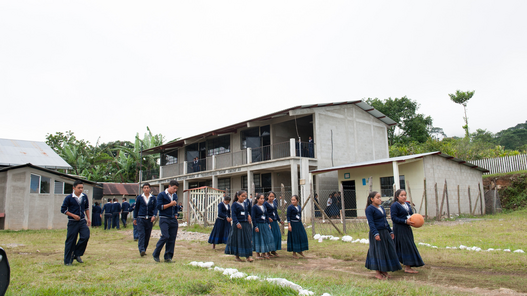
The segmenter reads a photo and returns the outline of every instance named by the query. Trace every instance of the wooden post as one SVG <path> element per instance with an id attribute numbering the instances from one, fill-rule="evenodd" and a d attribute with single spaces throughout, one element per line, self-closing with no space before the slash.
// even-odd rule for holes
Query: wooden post
<path id="1" fill-rule="evenodd" d="M 440 212 L 441 217 L 443 213 L 443 208 L 445 199 L 446 191 L 446 181 L 445 179 L 445 184 L 443 190 L 442 199 L 439 214 Z"/>
<path id="2" fill-rule="evenodd" d="M 472 212 L 472 204 L 471 197 L 470 188 L 470 184 L 468 187 L 468 191 L 469 207 L 469 211 L 470 215 L 474 214 Z"/>
<path id="3" fill-rule="evenodd" d="M 373 190 L 372 189 L 373 183 L 372 176 L 370 176 L 368 181 L 369 185 L 369 192 L 370 194 Z"/>
<path id="4" fill-rule="evenodd" d="M 434 186 L 435 194 L 436 211 L 436 220 L 440 221 L 441 220 L 439 210 L 438 193 L 437 188 L 437 184 L 436 182 Z"/>
<path id="5" fill-rule="evenodd" d="M 204 223 L 204 227 L 207 227 L 208 225 L 207 217 L 208 213 L 208 207 L 209 203 L 208 194 L 208 188 L 205 188 L 204 191 L 204 212 L 203 217 Z"/>
<path id="6" fill-rule="evenodd" d="M 316 233 L 315 230 L 315 210 L 314 199 L 315 201 L 313 190 L 313 184 L 314 183 L 310 182 L 310 197 L 313 196 L 313 198 L 311 201 L 311 209 L 312 207 L 311 214 L 312 232 L 312 236 L 313 238 Z M 311 177 L 310 179 L 312 179 Z"/>
<path id="7" fill-rule="evenodd" d="M 475 203 L 473 211 L 472 210 L 473 215 L 475 215 L 479 199 L 478 198 L 477 196 L 476 198 L 476 203 Z"/>
<path id="8" fill-rule="evenodd" d="M 427 195 L 426 178 L 424 178 L 424 194 L 425 210 L 425 219 L 429 218 L 428 217 L 428 208 Z"/>
<path id="9" fill-rule="evenodd" d="M 482 216 L 484 214 L 483 199 L 482 201 L 483 197 L 483 196 L 481 188 L 481 184 L 479 182 L 478 185 L 479 194 L 480 202 L 480 211 Z"/>
<path id="10" fill-rule="evenodd" d="M 411 204 L 415 206 L 415 204 L 413 202 L 413 196 L 411 194 L 411 190 L 410 185 L 408 181 L 406 181 L 407 195 L 407 201 L 408 199 L 411 203 Z"/>
<path id="11" fill-rule="evenodd" d="M 186 192 L 187 198 L 187 204 L 184 206 L 186 206 L 187 216 L 187 225 L 190 226 L 190 191 L 188 191 Z"/>
<path id="12" fill-rule="evenodd" d="M 321 211 L 322 215 L 326 218 L 337 231 L 339 234 L 343 235 L 343 234 L 340 230 L 331 220 L 327 215 L 322 209 L 318 203 L 313 199 L 313 201 L 316 207 Z"/>
<path id="13" fill-rule="evenodd" d="M 461 186 L 457 185 L 457 189 L 458 203 L 458 208 L 459 216 L 461 216 L 461 212 L 460 199 L 460 187 Z"/>
<path id="14" fill-rule="evenodd" d="M 423 193 L 419 209 L 418 213 L 421 213 L 422 206 L 425 199 L 425 192 L 423 192 Z"/>
<path id="15" fill-rule="evenodd" d="M 339 186 L 340 186 L 341 207 L 341 219 L 343 226 L 343 231 L 345 235 L 346 233 L 346 219 L 345 201 L 343 187 L 342 181 Z"/>
<path id="16" fill-rule="evenodd" d="M 282 203 L 285 201 L 285 187 L 283 183 L 281 183 L 281 194 L 279 203 L 282 210 L 281 213 L 281 217 L 280 217 L 282 221 L 286 221 L 286 211 L 287 207 L 284 208 Z M 281 233 L 284 234 L 284 224 L 281 224 L 280 222 Z M 285 212 L 285 216 L 284 214 Z"/>
<path id="17" fill-rule="evenodd" d="M 445 188 L 446 196 L 447 212 L 447 218 L 450 218 L 450 213 L 449 202 L 448 189 L 447 182 L 445 179 Z"/>
<path id="18" fill-rule="evenodd" d="M 493 208 L 493 213 L 494 215 L 497 211 L 496 207 L 497 193 L 497 186 L 496 182 L 497 178 L 495 178 L 494 184 L 493 201 L 492 210 Z"/>

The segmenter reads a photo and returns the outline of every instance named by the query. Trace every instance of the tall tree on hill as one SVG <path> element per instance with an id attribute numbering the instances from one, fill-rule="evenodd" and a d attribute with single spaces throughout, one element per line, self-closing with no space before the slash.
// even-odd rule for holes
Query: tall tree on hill
<path id="1" fill-rule="evenodd" d="M 506 150 L 507 149 L 514 149 L 525 150 L 527 147 L 527 120 L 525 123 L 521 123 L 515 126 L 501 131 L 496 134 L 496 139 L 500 145 L 504 146 Z"/>
<path id="2" fill-rule="evenodd" d="M 404 96 L 405 97 L 395 99 L 389 98 L 384 100 L 368 98 L 366 102 L 387 116 L 395 121 L 398 125 L 388 128 L 388 137 L 389 145 L 392 145 L 396 143 L 402 143 L 417 142 L 421 143 L 426 142 L 431 135 L 433 121 L 431 117 L 416 113 L 419 107 L 418 103 Z"/>
<path id="3" fill-rule="evenodd" d="M 455 94 L 449 94 L 451 100 L 456 103 L 459 104 L 463 105 L 464 109 L 464 114 L 465 126 L 464 124 L 463 128 L 465 131 L 465 137 L 468 138 L 470 136 L 468 124 L 468 119 L 466 109 L 468 101 L 472 98 L 475 92 L 476 91 L 471 91 L 463 92 L 459 90 L 457 90 Z"/>

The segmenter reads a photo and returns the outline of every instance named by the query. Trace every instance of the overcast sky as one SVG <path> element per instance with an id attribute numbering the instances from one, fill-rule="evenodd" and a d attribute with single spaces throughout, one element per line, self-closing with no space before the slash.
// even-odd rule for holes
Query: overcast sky
<path id="1" fill-rule="evenodd" d="M 478 127 L 495 132 L 527 121 L 527 1 L 185 1 L 6 1 L 0 1 L 0 60 L 1 138 L 44 141 L 47 133 L 72 130 L 78 138 L 89 140 L 93 144 L 97 141 L 132 140 L 137 132 L 144 133 L 148 125 L 154 133 L 162 133 L 168 139 L 190 136 L 294 106 L 306 104 L 407 96 L 421 105 L 419 112 L 432 116 L 435 126 L 442 127 L 448 136 L 463 136 L 463 107 L 450 101 L 448 94 L 460 89 L 477 91 L 468 104 L 469 127 L 474 132 Z"/>

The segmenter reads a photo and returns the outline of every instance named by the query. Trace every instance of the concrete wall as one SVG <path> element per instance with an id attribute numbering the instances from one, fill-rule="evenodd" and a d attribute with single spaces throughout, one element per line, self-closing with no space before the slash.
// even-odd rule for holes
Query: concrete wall
<path id="1" fill-rule="evenodd" d="M 7 176 L 7 172 L 0 172 L 0 213 L 5 213 L 5 208 L 6 190 Z"/>
<path id="2" fill-rule="evenodd" d="M 438 199 L 438 205 L 440 209 L 444 188 L 445 180 L 447 181 L 449 205 L 450 205 L 450 214 L 459 214 L 458 199 L 458 193 L 457 186 L 460 185 L 459 194 L 461 213 L 470 214 L 469 204 L 471 204 L 473 210 L 476 205 L 476 198 L 478 202 L 475 213 L 481 215 L 481 201 L 478 195 L 479 193 L 478 186 L 482 186 L 482 172 L 457 163 L 439 156 L 429 156 L 424 158 L 424 168 L 427 184 L 428 210 L 428 215 L 432 217 L 436 217 L 436 204 L 434 184 L 437 183 Z M 443 214 L 446 214 L 446 199 L 443 208 Z M 470 185 L 471 199 L 469 203 L 468 191 Z M 483 205 L 483 214 L 485 210 L 485 199 L 482 197 Z M 481 187 L 482 193 L 484 189 Z"/>
<path id="3" fill-rule="evenodd" d="M 4 183 L 6 188 L 5 209 L 5 220 L 4 229 L 18 230 L 23 229 L 58 229 L 67 227 L 67 217 L 59 211 L 65 197 L 72 192 L 65 194 L 54 194 L 54 180 L 68 183 L 73 185 L 73 181 L 54 174 L 27 167 L 6 171 L 7 177 Z M 30 193 L 30 175 L 32 174 L 47 177 L 51 179 L 51 193 L 47 194 L 40 194 Z M 91 208 L 93 197 L 93 186 L 88 184 L 84 184 L 84 192 L 89 198 Z"/>

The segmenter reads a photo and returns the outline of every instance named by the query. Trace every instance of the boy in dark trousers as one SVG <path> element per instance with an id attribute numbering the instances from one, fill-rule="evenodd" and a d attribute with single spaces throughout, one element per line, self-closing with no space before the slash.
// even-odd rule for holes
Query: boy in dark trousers
<path id="1" fill-rule="evenodd" d="M 65 266 L 71 266 L 74 258 L 80 263 L 83 263 L 81 257 L 84 253 L 90 236 L 90 231 L 88 226 L 91 224 L 89 210 L 89 202 L 87 196 L 83 192 L 83 182 L 79 180 L 76 180 L 73 185 L 73 193 L 65 197 L 60 212 L 68 216 L 67 235 L 65 244 L 64 261 Z M 77 236 L 80 239 L 77 241 Z"/>
<path id="2" fill-rule="evenodd" d="M 121 206 L 119 202 L 118 204 L 118 199 L 116 198 L 113 199 L 112 210 L 112 228 L 117 228 L 119 231 L 120 229 L 119 215 L 121 211 Z"/>
<path id="3" fill-rule="evenodd" d="M 112 212 L 113 210 L 112 199 L 108 198 L 107 202 L 103 207 L 102 211 L 104 214 L 104 229 L 107 230 L 111 229 L 112 223 Z"/>
<path id="4" fill-rule="evenodd" d="M 128 227 L 127 226 L 127 217 L 130 210 L 130 204 L 128 203 L 126 198 L 123 198 L 122 201 L 123 201 L 121 205 L 121 220 L 123 224 L 124 228 Z"/>

